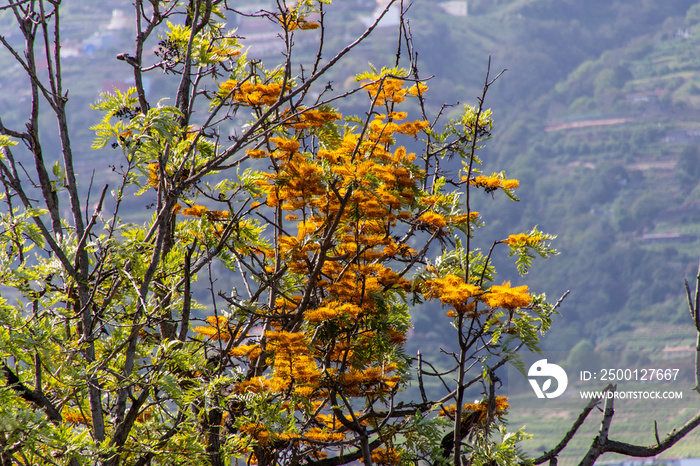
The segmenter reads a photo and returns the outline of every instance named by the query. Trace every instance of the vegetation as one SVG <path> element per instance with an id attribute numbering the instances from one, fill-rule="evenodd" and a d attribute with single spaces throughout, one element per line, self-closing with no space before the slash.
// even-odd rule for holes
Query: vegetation
<path id="1" fill-rule="evenodd" d="M 588 183 L 563 186 L 536 172 L 559 152 L 565 157 L 650 145 L 671 128 L 645 125 L 614 144 L 551 131 L 525 152 L 518 149 L 535 132 L 516 104 L 504 136 L 488 144 L 494 121 L 484 102 L 495 81 L 489 71 L 476 106 L 440 106 L 426 96 L 452 101 L 456 89 L 449 77 L 423 80 L 419 65 L 440 68 L 451 53 L 430 53 L 424 62 L 406 21 L 377 56 L 381 69 L 358 64 L 354 52 L 364 46 L 379 19 L 344 45 L 331 26 L 329 1 L 307 0 L 249 12 L 232 10 L 221 1 L 135 1 L 136 39 L 117 64 L 132 74 L 133 88 L 106 92 L 92 106 L 103 115 L 99 123 L 71 110 L 63 72 L 82 73 L 82 67 L 63 67 L 61 26 L 69 7 L 38 1 L 9 1 L 1 10 L 17 33 L 0 36 L 7 52 L 1 59 L 22 65 L 8 71 L 31 90 L 25 104 L 3 114 L 1 175 L 4 182 L 0 314 L 3 387 L 0 391 L 0 444 L 2 464 L 224 464 L 233 461 L 263 464 L 392 464 L 426 461 L 436 464 L 514 464 L 527 460 L 518 447 L 527 434 L 505 428 L 508 400 L 502 396 L 498 369 L 508 361 L 518 365 L 517 350 L 537 348 L 556 308 L 521 282 L 536 256 L 552 256 L 551 237 L 532 225 L 534 218 L 567 233 L 566 246 L 585 258 L 571 274 L 531 275 L 533 282 L 564 290 L 570 281 L 606 303 L 579 318 L 594 323 L 607 308 L 631 306 L 636 288 L 618 297 L 621 285 L 634 268 L 626 252 L 596 243 L 611 228 L 634 233 L 654 219 L 653 197 L 638 199 L 613 225 L 594 223 L 603 235 L 591 236 L 586 215 L 608 210 L 608 194 L 624 192 L 633 177 L 614 162 L 591 184 L 587 166 L 566 165 L 563 172 Z M 640 85 L 638 69 L 630 63 L 609 69 L 605 57 L 578 67 L 576 59 L 539 54 L 526 63 L 549 74 L 523 94 L 532 98 L 576 68 L 557 93 L 577 84 L 590 93 L 565 104 L 571 112 L 619 109 L 625 86 Z M 447 358 L 438 364 L 431 355 L 407 352 L 411 309 L 444 307 L 452 336 L 442 338 Z M 579 3 L 566 1 L 542 10 L 530 2 L 475 2 L 488 18 L 533 19 L 550 38 L 541 42 L 559 45 L 556 24 Z M 602 430 L 584 459 L 589 465 L 608 450 L 649 457 L 675 444 L 700 422 L 698 416 L 651 448 L 611 441 Z M 283 60 L 257 60 L 245 37 L 227 29 L 226 21 L 273 30 Z M 88 124 L 94 132 L 94 147 L 111 160 L 88 180 L 74 154 Z M 511 207 L 520 183 L 500 171 L 508 153 L 522 153 L 511 167 L 552 203 L 528 202 L 523 210 Z M 659 286 L 640 287 L 656 304 L 672 295 Z M 676 271 L 661 267 L 637 276 L 653 282 Z M 537 464 L 558 458 L 567 439 L 534 460 Z M 594 58 L 599 46 L 581 40 L 580 57 Z M 470 37 L 486 48 L 497 41 L 485 32 Z M 438 21 L 415 35 L 441 37 Z M 678 81 L 674 91 L 695 95 L 692 83 Z M 602 339 L 587 327 L 584 337 L 591 347 Z M 683 163 L 694 171 L 693 152 L 682 151 Z M 418 1 L 413 7 L 431 19 L 436 14 Z M 653 23 L 653 4 L 637 12 Z M 604 425 L 612 420 L 612 400 L 607 401 Z M 603 278 L 585 273 L 591 266 L 605 271 Z M 621 5 L 603 4 L 600 18 Z M 585 215 L 568 227 L 569 212 Z M 636 261 L 660 257 L 652 249 Z M 507 40 L 520 38 L 517 27 Z"/>
<path id="2" fill-rule="evenodd" d="M 456 464 L 515 463 L 521 460 L 516 445 L 524 433 L 507 434 L 502 420 L 509 403 L 499 394 L 495 372 L 523 345 L 535 350 L 540 334 L 548 329 L 554 307 L 522 285 L 496 282 L 490 255 L 506 247 L 523 275 L 536 254 L 545 257 L 553 253 L 547 235 L 535 229 L 496 240 L 486 256 L 469 245 L 481 222 L 469 199 L 476 190 L 513 197 L 518 183 L 501 173 L 482 175 L 477 151 L 491 135 L 492 121 L 483 105 L 490 78 L 476 107 L 465 107 L 460 118 L 445 123 L 427 114 L 422 99 L 428 88 L 417 74 L 409 31 L 401 39 L 395 66 L 358 74 L 354 89 L 338 95 L 320 79 L 372 31 L 381 17 L 355 41 L 324 62 L 325 2 L 309 1 L 254 14 L 255 21 L 274 24 L 284 45 L 285 61 L 272 69 L 246 56 L 243 42 L 220 21 L 233 12 L 219 2 L 136 2 L 137 38 L 135 51 L 117 57 L 133 69 L 135 87 L 103 94 L 93 107 L 102 113 L 92 148 L 122 151 L 118 186 L 91 186 L 85 198 L 80 194 L 61 72 L 60 5 L 43 2 L 11 2 L 8 6 L 26 40 L 23 50 L 0 38 L 28 76 L 32 95 L 25 131 L 3 125 L 1 172 L 4 185 L 2 283 L 17 299 L 2 299 L 2 460 L 4 464 L 225 464 L 233 459 L 256 464 L 395 464 L 420 460 Z M 427 300 L 445 304 L 458 346 L 448 373 L 440 373 L 402 351 L 410 325 L 409 304 Z M 167 73 L 178 82 L 172 105 L 151 102 L 143 84 L 149 69 Z M 38 114 L 46 104 L 58 124 L 61 158 L 50 166 L 45 159 Z M 313 33 L 318 49 L 308 69 L 295 61 L 294 41 Z M 123 211 L 123 200 L 133 196 L 144 198 L 154 212 L 140 224 Z M 352 95 L 364 95 L 364 113 L 343 117 L 335 106 Z M 422 395 L 417 400 L 397 401 L 415 370 Z M 422 378 L 437 377 L 447 390 L 439 399 L 428 399 Z M 466 389 L 476 384 L 483 386 L 483 401 L 466 404 Z M 398 143 L 403 138 L 419 138 L 424 148 L 417 156 Z M 442 170 L 440 161 L 453 157 L 463 160 L 458 172 Z M 407 100 L 416 99 L 419 119 L 409 119 L 404 107 Z M 40 44 L 51 44 L 44 54 L 49 77 L 37 64 Z M 247 121 L 225 138 L 226 126 L 241 117 Z"/>

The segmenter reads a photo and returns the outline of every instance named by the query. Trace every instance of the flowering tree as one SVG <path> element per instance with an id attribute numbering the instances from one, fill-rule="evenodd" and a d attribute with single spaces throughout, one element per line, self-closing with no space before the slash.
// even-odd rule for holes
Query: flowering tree
<path id="1" fill-rule="evenodd" d="M 32 96 L 26 123 L 0 122 L 0 177 L 4 185 L 0 269 L 4 296 L 0 301 L 0 375 L 0 453 L 3 464 L 228 464 L 232 463 L 338 465 L 361 461 L 366 465 L 422 461 L 435 463 L 512 464 L 520 461 L 516 443 L 524 433 L 507 434 L 502 422 L 509 402 L 499 393 L 495 372 L 523 346 L 535 348 L 556 307 L 526 288 L 497 280 L 491 257 L 504 252 L 515 257 L 517 270 L 524 276 L 534 256 L 551 256 L 550 236 L 535 229 L 494 240 L 486 253 L 471 246 L 483 217 L 471 207 L 478 192 L 514 197 L 518 182 L 502 173 L 482 174 L 478 150 L 491 137 L 492 119 L 483 102 L 493 80 L 487 76 L 479 101 L 448 122 L 426 110 L 427 83 L 417 73 L 409 31 L 404 27 L 395 66 L 360 73 L 352 89 L 338 94 L 323 80 L 340 60 L 370 34 L 381 18 L 329 60 L 323 60 L 327 0 L 304 0 L 248 15 L 248 19 L 277 25 L 284 61 L 271 68 L 246 56 L 246 39 L 225 28 L 224 18 L 242 14 L 219 0 L 191 0 L 186 6 L 171 0 L 134 0 L 136 49 L 118 56 L 133 72 L 134 88 L 102 94 L 94 106 L 103 117 L 95 126 L 95 149 L 122 151 L 121 184 L 87 191 L 80 190 L 60 65 L 60 2 L 9 0 L 1 11 L 13 15 L 25 42 L 22 50 L 0 35 L 0 41 L 25 71 Z M 454 327 L 453 366 L 443 374 L 404 351 L 412 303 L 440 302 Z M 61 157 L 53 163 L 44 154 L 39 123 L 40 107 L 52 113 L 58 126 Z M 172 105 L 154 101 L 144 88 L 144 75 L 154 70 L 173 78 Z M 154 214 L 143 223 L 131 223 L 124 206 L 136 195 L 155 205 Z M 309 34 L 319 48 L 309 66 L 295 62 L 294 39 Z M 438 378 L 448 394 L 430 400 L 423 385 L 426 377 Z M 483 388 L 482 402 L 465 403 L 465 390 L 480 383 Z M 414 373 L 420 396 L 412 401 L 400 397 Z M 342 106 L 348 99 L 365 106 L 362 115 L 343 115 Z M 224 137 L 239 117 L 248 122 Z"/>

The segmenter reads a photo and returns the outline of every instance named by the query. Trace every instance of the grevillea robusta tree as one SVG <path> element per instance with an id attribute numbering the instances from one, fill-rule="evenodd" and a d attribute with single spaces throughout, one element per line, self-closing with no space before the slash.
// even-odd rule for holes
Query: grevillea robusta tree
<path id="1" fill-rule="evenodd" d="M 516 443 L 526 434 L 507 432 L 502 422 L 508 406 L 493 372 L 524 347 L 535 348 L 556 307 L 526 287 L 497 280 L 491 255 L 509 253 L 523 276 L 535 256 L 551 256 L 550 236 L 536 229 L 493 240 L 491 250 L 480 252 L 471 243 L 486 215 L 473 210 L 474 195 L 513 195 L 519 183 L 502 172 L 482 171 L 478 151 L 491 136 L 492 119 L 483 102 L 493 80 L 488 75 L 477 102 L 449 120 L 429 113 L 424 101 L 430 85 L 419 76 L 409 29 L 402 22 L 396 64 L 359 73 L 350 89 L 335 92 L 328 80 L 336 65 L 372 32 L 393 1 L 367 30 L 331 57 L 324 47 L 330 2 L 321 0 L 277 1 L 276 7 L 245 14 L 222 0 L 134 0 L 135 47 L 117 56 L 133 74 L 133 88 L 96 95 L 93 150 L 120 151 L 119 185 L 92 186 L 76 159 L 90 149 L 73 144 L 61 64 L 61 1 L 9 0 L 0 12 L 12 17 L 24 44 L 0 40 L 24 71 L 31 94 L 23 122 L 0 121 L 2 196 L 0 274 L 3 297 L 0 301 L 0 452 L 3 464 L 289 464 L 312 465 L 430 463 L 513 464 L 521 461 Z M 427 300 L 442 306 L 454 328 L 452 366 L 443 373 L 404 349 L 412 305 Z M 276 28 L 281 61 L 271 66 L 248 56 L 247 39 L 225 25 L 235 15 Z M 173 91 L 168 101 L 143 86 L 148 73 L 164 73 Z M 49 113 L 55 121 L 60 147 L 45 148 L 39 121 Z M 426 378 L 437 378 L 446 391 L 441 399 L 430 399 L 423 388 Z M 139 215 L 124 206 L 138 196 L 153 208 Z M 466 403 L 465 390 L 483 386 L 483 402 Z M 400 395 L 412 379 L 417 399 L 407 400 Z M 358 116 L 342 113 L 347 101 L 364 109 Z M 299 62 L 295 40 L 302 39 L 307 56 Z"/>

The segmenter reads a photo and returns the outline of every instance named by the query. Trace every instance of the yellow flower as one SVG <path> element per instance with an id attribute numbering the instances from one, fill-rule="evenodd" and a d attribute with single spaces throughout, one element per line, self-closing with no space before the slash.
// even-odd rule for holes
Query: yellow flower
<path id="1" fill-rule="evenodd" d="M 373 463 L 380 465 L 386 465 L 390 466 L 402 464 L 400 451 L 395 448 L 389 447 L 387 448 L 378 448 L 371 453 L 371 459 Z"/>
<path id="2" fill-rule="evenodd" d="M 257 344 L 253 344 L 249 345 L 241 345 L 237 347 L 228 352 L 231 356 L 240 358 L 245 357 L 252 361 L 253 360 L 257 359 L 261 352 L 261 347 Z"/>
<path id="3" fill-rule="evenodd" d="M 468 221 L 466 220 L 474 221 L 478 218 L 479 214 L 479 212 L 473 211 L 468 214 L 469 215 L 465 214 L 455 215 L 449 218 L 449 223 L 460 224 L 466 223 Z"/>
<path id="4" fill-rule="evenodd" d="M 508 281 L 499 286 L 494 284 L 488 292 L 483 295 L 481 299 L 492 307 L 499 307 L 505 309 L 512 310 L 530 305 L 532 298 L 528 293 L 528 289 L 527 285 L 512 288 L 511 283 Z"/>
<path id="5" fill-rule="evenodd" d="M 292 153 L 296 152 L 299 148 L 300 144 L 298 140 L 294 139 L 289 139 L 281 137 L 274 137 L 269 140 L 277 145 L 277 148 L 285 152 Z"/>
<path id="6" fill-rule="evenodd" d="M 518 187 L 520 182 L 516 179 L 511 179 L 509 180 L 503 180 L 502 185 L 503 189 L 513 189 Z"/>
<path id="7" fill-rule="evenodd" d="M 479 413 L 479 421 L 483 422 L 486 420 L 488 413 L 488 407 L 489 403 L 487 399 L 477 403 L 469 403 L 465 405 L 465 411 L 469 411 Z M 494 413 L 498 418 L 502 417 L 509 408 L 508 398 L 504 395 L 500 395 L 495 397 L 495 406 Z"/>
<path id="8" fill-rule="evenodd" d="M 438 278 L 431 280 L 425 282 L 425 289 L 424 294 L 427 299 L 438 299 L 444 304 L 450 305 L 460 312 L 464 312 L 472 310 L 474 303 L 467 303 L 472 296 L 477 296 L 482 292 L 478 286 L 466 283 L 463 278 L 453 274 L 450 274 L 443 278 Z"/>
<path id="9" fill-rule="evenodd" d="M 350 303 L 346 303 L 342 304 L 336 300 L 325 305 L 312 310 L 305 311 L 305 320 L 316 323 L 341 317 L 344 317 L 354 319 L 361 313 L 362 309 L 357 305 Z"/>
<path id="10" fill-rule="evenodd" d="M 307 21 L 301 18 L 298 22 L 299 28 L 303 30 L 311 30 L 316 29 L 320 27 L 320 23 L 315 21 Z"/>
<path id="11" fill-rule="evenodd" d="M 240 426 L 239 429 L 241 432 L 245 433 L 254 439 L 258 441 L 262 445 L 267 445 L 270 439 L 270 433 L 264 425 L 253 423 L 247 423 Z"/>
<path id="12" fill-rule="evenodd" d="M 486 176 L 480 175 L 473 179 L 472 184 L 478 187 L 482 187 L 494 189 L 501 187 L 502 182 L 502 178 L 496 175 Z"/>
<path id="13" fill-rule="evenodd" d="M 259 83 L 254 83 L 250 81 L 246 81 L 242 83 L 232 80 L 228 80 L 220 84 L 218 95 L 225 98 L 232 94 L 232 99 L 244 105 L 258 106 L 261 105 L 272 105 L 277 101 L 282 91 L 282 86 L 278 83 L 271 83 L 267 84 Z"/>
<path id="14" fill-rule="evenodd" d="M 480 402 L 470 403 L 465 404 L 463 408 L 463 415 L 468 415 L 471 413 L 479 413 L 478 420 L 482 422 L 486 420 L 488 413 L 488 407 L 489 403 L 487 399 Z M 495 399 L 495 405 L 494 414 L 499 417 L 502 417 L 510 407 L 509 405 L 507 396 L 499 395 Z M 455 403 L 447 406 L 442 406 L 438 416 L 444 416 L 453 417 L 456 410 Z"/>
<path id="15" fill-rule="evenodd" d="M 326 432 L 322 429 L 317 427 L 313 427 L 303 436 L 311 440 L 319 441 L 324 442 L 334 442 L 343 440 L 345 438 L 345 434 L 341 432 Z"/>
<path id="16" fill-rule="evenodd" d="M 508 190 L 516 188 L 519 186 L 519 181 L 515 179 L 507 179 L 501 174 L 493 174 L 489 176 L 480 175 L 471 180 L 470 179 L 470 184 L 477 187 L 485 188 L 488 192 L 500 188 Z"/>
<path id="17" fill-rule="evenodd" d="M 428 86 L 422 83 L 418 83 L 408 88 L 408 93 L 413 96 L 417 96 L 420 94 L 422 94 L 428 90 Z"/>
<path id="18" fill-rule="evenodd" d="M 159 172 L 158 174 L 159 165 L 156 163 L 149 163 L 148 168 L 148 185 L 152 187 L 157 187 L 159 183 Z"/>
<path id="19" fill-rule="evenodd" d="M 506 240 L 502 240 L 502 242 L 511 246 L 533 246 L 541 242 L 544 238 L 537 236 L 529 236 L 522 233 L 514 235 L 510 235 Z"/>
<path id="20" fill-rule="evenodd" d="M 268 156 L 268 154 L 266 150 L 262 149 L 246 149 L 246 154 L 253 158 L 262 158 Z"/>
<path id="21" fill-rule="evenodd" d="M 444 216 L 436 212 L 428 211 L 421 215 L 418 220 L 434 227 L 441 228 L 446 226 L 447 222 Z"/>
<path id="22" fill-rule="evenodd" d="M 210 316 L 205 319 L 209 325 L 208 327 L 201 326 L 195 327 L 193 331 L 209 337 L 215 340 L 229 341 L 231 337 L 227 324 L 229 320 L 223 316 Z"/>
<path id="23" fill-rule="evenodd" d="M 418 132 L 419 132 L 430 126 L 428 121 L 417 120 L 413 122 L 407 122 L 400 125 L 399 126 L 397 131 L 402 134 L 413 136 L 416 136 Z"/>
<path id="24" fill-rule="evenodd" d="M 91 421 L 90 417 L 84 415 L 82 411 L 78 409 L 68 408 L 64 408 L 61 414 L 63 421 L 67 423 L 73 424 L 77 424 L 88 425 Z"/>
<path id="25" fill-rule="evenodd" d="M 204 206 L 196 205 L 191 206 L 193 207 L 186 208 L 181 211 L 182 214 L 185 215 L 197 217 L 202 217 L 203 214 L 209 210 Z"/>

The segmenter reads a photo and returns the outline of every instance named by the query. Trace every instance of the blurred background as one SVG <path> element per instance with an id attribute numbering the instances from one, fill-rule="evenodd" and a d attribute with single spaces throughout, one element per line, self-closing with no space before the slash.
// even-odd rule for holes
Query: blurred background
<path id="1" fill-rule="evenodd" d="M 566 366 L 679 367 L 692 372 L 695 333 L 686 302 L 683 279 L 694 285 L 700 258 L 700 2 L 692 0 L 417 0 L 403 2 L 421 77 L 429 78 L 428 107 L 434 113 L 446 102 L 445 114 L 457 113 L 463 104 L 477 104 L 491 59 L 491 76 L 507 70 L 492 86 L 485 103 L 495 112 L 493 138 L 481 153 L 484 173 L 505 170 L 508 178 L 520 179 L 519 203 L 484 193 L 476 202 L 486 224 L 474 241 L 487 250 L 493 240 L 537 228 L 558 236 L 554 244 L 561 254 L 545 262 L 537 260 L 527 278 L 517 277 L 511 258 L 495 257 L 500 279 L 523 284 L 555 301 L 569 289 L 550 333 L 543 339 L 543 348 Z M 105 164 L 118 171 L 121 153 L 89 149 L 94 135 L 90 128 L 101 116 L 89 107 L 102 92 L 129 88 L 130 67 L 115 57 L 133 48 L 133 7 L 127 1 L 105 0 L 98 2 L 64 2 L 62 57 L 69 99 L 74 152 L 80 161 L 84 187 L 98 186 L 119 178 Z M 348 56 L 326 79 L 337 94 L 350 89 L 358 71 L 395 65 L 400 11 L 397 3 L 370 39 Z M 660 434 L 679 425 L 697 411 L 698 401 L 689 399 L 658 405 L 629 402 L 615 427 L 624 438 L 654 444 L 653 420 L 658 420 Z M 337 0 L 327 11 L 324 60 L 356 38 L 384 5 L 381 0 Z M 586 401 L 562 400 L 545 419 L 515 397 L 510 418 L 514 428 L 526 424 L 535 437 L 526 447 L 534 453 L 552 447 L 556 436 L 566 431 Z M 6 124 L 23 121 L 31 96 L 11 55 L 0 53 L 0 114 Z M 253 57 L 274 64 L 282 59 L 278 24 L 237 17 L 230 22 Z M 416 307 L 409 353 L 420 347 L 436 350 L 450 328 L 443 310 L 433 305 Z M 150 74 L 145 86 L 155 97 L 172 95 L 178 80 L 157 70 Z M 310 63 L 316 52 L 317 30 L 296 35 L 298 59 Z M 0 13 L 0 28 L 13 44 L 21 43 L 20 33 L 12 32 L 10 12 Z M 235 6 L 246 13 L 275 7 L 271 1 L 242 0 Z M 152 215 L 146 198 L 134 198 L 131 208 L 135 221 Z M 700 455 L 700 449 L 692 438 L 666 456 Z M 344 115 L 363 114 L 366 104 L 351 99 L 341 110 Z M 597 428 L 597 419 L 586 424 L 591 433 Z M 593 438 L 582 434 L 581 449 Z M 245 121 L 233 121 L 231 131 Z"/>

